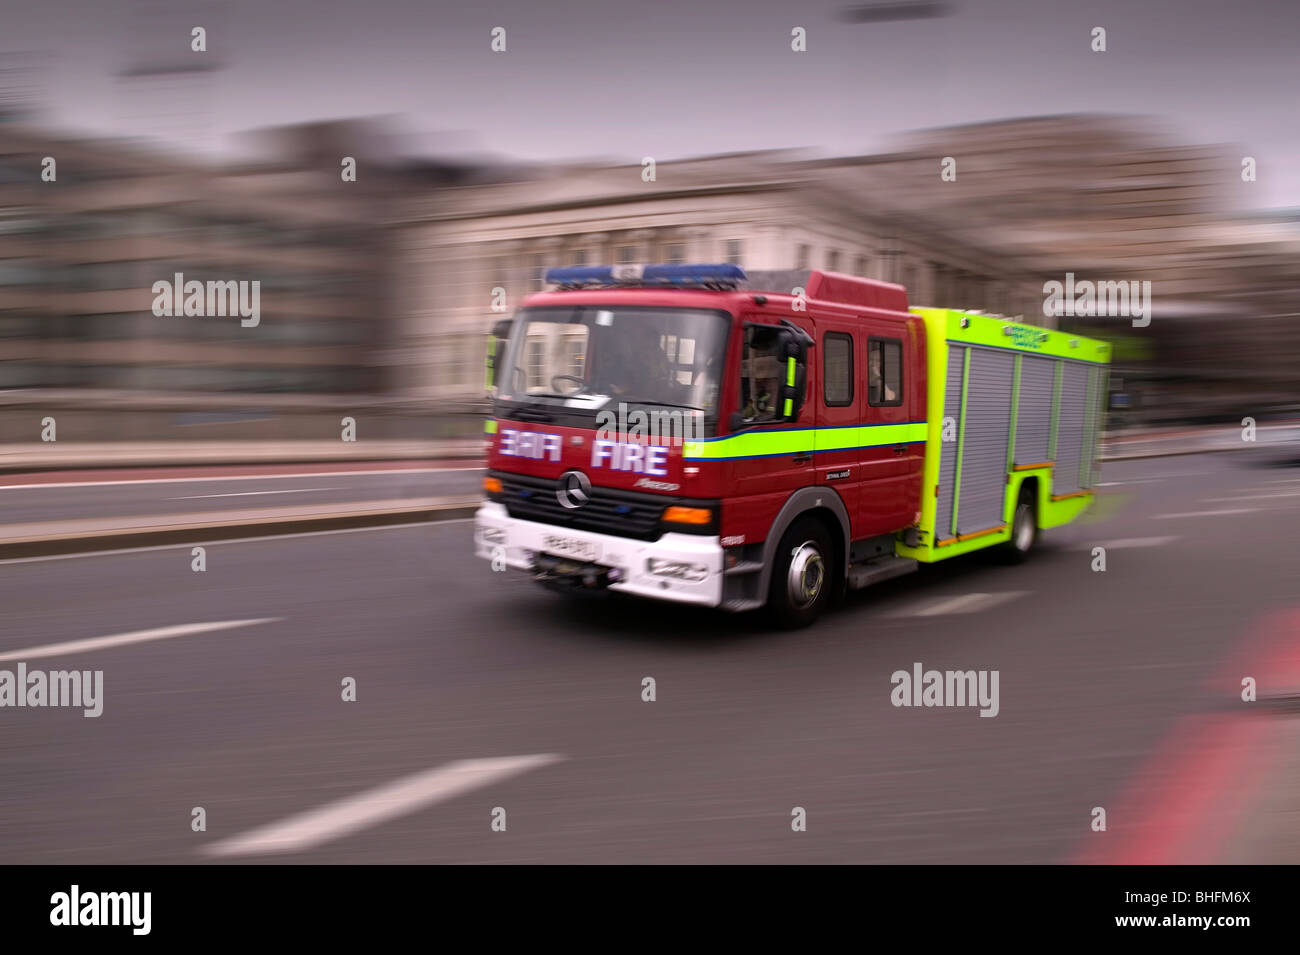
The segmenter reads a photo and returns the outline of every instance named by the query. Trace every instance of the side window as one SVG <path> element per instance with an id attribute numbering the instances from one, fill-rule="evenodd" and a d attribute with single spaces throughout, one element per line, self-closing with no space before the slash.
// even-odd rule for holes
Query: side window
<path id="1" fill-rule="evenodd" d="M 749 326 L 746 330 L 741 366 L 741 388 L 740 403 L 742 416 L 747 423 L 777 420 L 778 393 L 781 382 L 781 362 L 777 354 L 778 338 L 775 327 Z"/>
<path id="2" fill-rule="evenodd" d="M 850 334 L 839 332 L 827 332 L 823 339 L 823 366 L 824 404 L 829 407 L 849 406 L 853 400 L 853 340 Z"/>
<path id="3" fill-rule="evenodd" d="M 872 406 L 896 406 L 902 404 L 903 385 L 902 378 L 902 345 L 900 340 L 890 339 L 870 338 L 868 342 L 868 403 Z"/>

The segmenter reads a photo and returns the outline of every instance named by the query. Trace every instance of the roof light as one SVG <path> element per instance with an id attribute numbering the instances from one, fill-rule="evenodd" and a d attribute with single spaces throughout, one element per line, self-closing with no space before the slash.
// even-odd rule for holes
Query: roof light
<path id="1" fill-rule="evenodd" d="M 626 285 L 682 287 L 734 288 L 747 277 L 740 266 L 729 264 L 668 265 L 636 265 L 626 264 L 610 266 L 585 266 L 554 268 L 546 270 L 545 279 L 547 283 L 567 288 Z"/>

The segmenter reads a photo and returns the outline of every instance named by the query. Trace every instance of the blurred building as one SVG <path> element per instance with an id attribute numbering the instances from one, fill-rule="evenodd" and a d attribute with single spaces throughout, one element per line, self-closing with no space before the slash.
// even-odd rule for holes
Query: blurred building
<path id="1" fill-rule="evenodd" d="M 919 215 L 938 218 L 961 239 L 1023 263 L 1041 283 L 1073 273 L 1077 279 L 1152 282 L 1153 321 L 1139 329 L 1123 318 L 1061 320 L 1062 324 L 1115 342 L 1115 380 L 1141 403 L 1140 416 L 1147 419 L 1228 416 L 1300 400 L 1295 370 L 1300 360 L 1300 329 L 1295 298 L 1300 292 L 1300 248 L 1294 223 L 1243 212 L 1252 182 L 1242 181 L 1243 152 L 1223 146 L 1179 143 L 1150 118 L 1072 115 L 1016 119 L 923 131 L 905 138 L 899 148 L 876 155 L 827 161 L 821 165 L 833 180 L 878 194 Z M 956 159 L 957 179 L 941 183 L 938 166 L 943 156 Z"/>
<path id="2" fill-rule="evenodd" d="M 1152 282 L 1154 316 L 1145 329 L 1118 318 L 1060 322 L 1116 342 L 1116 385 L 1133 392 L 1141 419 L 1227 414 L 1300 402 L 1294 369 L 1300 356 L 1298 221 L 1241 213 L 1240 158 L 1224 148 L 1173 144 L 1132 119 L 1079 116 L 1015 120 L 919 133 L 882 155 L 817 159 L 779 150 L 658 163 L 649 182 L 642 165 L 560 165 L 526 168 L 404 159 L 388 124 L 377 119 L 306 124 L 251 133 L 256 160 L 218 167 L 120 143 L 59 137 L 10 113 L 0 117 L 0 440 L 15 440 L 9 423 L 19 414 L 28 441 L 33 408 L 77 410 L 84 438 L 167 437 L 169 426 L 182 425 L 188 437 L 243 435 L 260 437 L 337 435 L 327 410 L 401 409 L 412 421 L 392 423 L 394 437 L 426 434 L 429 415 L 482 407 L 484 336 L 558 265 L 647 262 L 731 262 L 755 269 L 820 268 L 902 283 L 913 303 L 981 310 L 1045 325 L 1043 283 L 1073 272 L 1079 279 Z M 238 317 L 157 317 L 152 284 L 180 273 L 187 279 L 261 282 L 261 320 L 256 328 L 241 327 Z M 958 163 L 956 181 L 942 181 L 939 163 L 949 155 Z M 357 160 L 356 182 L 340 177 L 343 157 Z M 40 179 L 46 156 L 57 161 L 57 181 Z"/>
<path id="3" fill-rule="evenodd" d="M 504 316 L 493 311 L 495 289 L 505 290 L 504 311 L 511 312 L 528 293 L 543 290 L 545 269 L 555 266 L 610 263 L 728 262 L 754 269 L 824 269 L 903 283 L 915 305 L 944 304 L 1011 315 L 1023 313 L 1028 321 L 1042 324 L 1040 284 L 1015 256 L 992 252 L 959 236 L 936 221 L 883 203 L 877 194 L 835 181 L 820 165 L 783 152 L 762 152 L 659 163 L 653 181 L 643 180 L 643 166 L 562 166 L 532 180 L 448 189 L 404 205 L 399 224 L 403 274 L 409 278 L 400 320 L 409 355 L 402 386 L 405 393 L 447 399 L 481 393 L 484 338 L 492 322 Z"/>
<path id="4" fill-rule="evenodd" d="M 375 152 L 383 131 L 367 122 L 314 124 L 255 134 L 268 158 L 219 168 L 130 145 L 59 137 L 20 122 L 0 123 L 0 396 L 8 410 L 35 402 L 48 411 L 63 407 L 136 412 L 97 424 L 101 437 L 163 435 L 168 423 L 231 420 L 221 409 L 248 408 L 251 397 L 265 418 L 317 409 L 395 391 L 391 379 L 397 276 L 388 221 L 391 203 L 455 179 L 455 168 L 432 163 L 413 165 Z M 193 280 L 260 282 L 260 320 L 255 327 L 242 327 L 239 317 L 161 317 L 153 314 L 155 281 Z M 357 159 L 357 181 L 342 181 L 341 159 Z M 55 181 L 40 178 L 47 157 L 54 159 Z"/>

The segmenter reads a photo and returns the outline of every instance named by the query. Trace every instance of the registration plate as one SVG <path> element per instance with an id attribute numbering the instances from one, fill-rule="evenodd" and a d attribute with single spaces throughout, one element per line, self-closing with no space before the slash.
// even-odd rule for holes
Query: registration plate
<path id="1" fill-rule="evenodd" d="M 545 535 L 543 539 L 543 547 L 546 552 L 558 556 L 563 556 L 584 561 L 596 561 L 599 557 L 599 548 L 597 544 L 589 541 L 555 535 Z"/>

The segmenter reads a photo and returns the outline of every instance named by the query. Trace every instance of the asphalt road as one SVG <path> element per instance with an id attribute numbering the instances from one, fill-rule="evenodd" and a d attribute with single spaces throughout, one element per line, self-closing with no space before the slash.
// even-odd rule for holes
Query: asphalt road
<path id="1" fill-rule="evenodd" d="M 1139 819 L 1168 788 L 1203 790 L 1231 832 L 1188 824 L 1176 844 L 1211 861 L 1298 861 L 1295 731 L 1300 713 L 1251 712 L 1250 772 L 1227 772 L 1245 788 L 1223 790 L 1221 766 L 1185 766 L 1187 731 L 1237 711 L 1240 673 L 1260 679 L 1260 694 L 1286 690 L 1269 648 L 1300 616 L 1300 470 L 1247 469 L 1223 454 L 1112 463 L 1091 521 L 1048 532 L 1032 562 L 1014 569 L 972 556 L 861 592 L 811 630 L 770 632 L 759 615 L 736 617 L 617 598 L 571 601 L 472 558 L 469 522 L 331 533 L 208 546 L 206 572 L 192 572 L 189 548 L 11 562 L 0 568 L 4 608 L 0 668 L 103 669 L 103 715 L 85 719 L 80 709 L 0 708 L 0 857 L 7 862 L 699 862 L 1056 863 L 1151 842 Z M 975 708 L 893 707 L 891 673 L 923 667 L 999 671 L 999 715 L 982 719 Z M 188 624 L 270 618 L 267 622 L 40 656 L 31 651 L 51 644 Z M 1093 807 L 1109 808 L 1109 831 L 1092 832 Z M 1091 570 L 1096 545 L 1107 546 L 1107 571 Z M 791 831 L 793 808 L 806 810 L 807 831 Z M 642 702 L 643 678 L 656 680 L 656 701 Z M 341 700 L 344 678 L 356 680 L 356 702 Z M 206 831 L 191 830 L 195 806 L 206 810 Z M 492 831 L 494 809 L 506 810 L 506 831 Z"/>
<path id="2" fill-rule="evenodd" d="M 193 476 L 203 468 L 186 469 L 187 476 L 133 480 L 119 472 L 104 478 L 75 474 L 43 476 L 44 484 L 17 484 L 17 479 L 0 475 L 0 511 L 6 524 L 112 517 L 131 517 L 162 514 L 204 514 L 245 508 L 327 504 L 440 496 L 474 496 L 481 488 L 482 469 L 461 462 L 442 467 L 415 469 L 379 463 L 373 470 L 332 471 L 326 466 L 317 467 L 316 473 L 246 474 L 235 476 Z"/>

